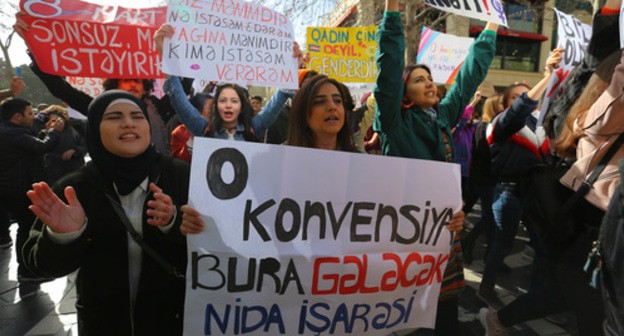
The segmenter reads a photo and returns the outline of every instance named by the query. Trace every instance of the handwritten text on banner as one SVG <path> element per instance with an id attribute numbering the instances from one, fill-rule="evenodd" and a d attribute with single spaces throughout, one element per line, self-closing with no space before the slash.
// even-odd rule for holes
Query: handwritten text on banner
<path id="1" fill-rule="evenodd" d="M 207 0 L 190 2 L 182 1 L 169 1 L 167 19 L 175 28 L 175 33 L 172 39 L 165 39 L 163 55 L 163 72 L 187 77 L 238 83 L 244 85 L 277 86 L 293 89 L 297 88 L 297 59 L 293 57 L 293 29 L 290 20 L 282 14 L 260 5 L 240 0 Z"/>
<path id="2" fill-rule="evenodd" d="M 417 63 L 425 64 L 430 67 L 434 82 L 450 85 L 455 81 L 455 78 L 468 53 L 470 47 L 474 40 L 473 38 L 459 37 L 434 31 L 426 27 L 423 27 L 421 35 L 417 59 Z"/>
<path id="3" fill-rule="evenodd" d="M 503 5 L 500 0 L 450 0 L 424 0 L 427 4 L 440 10 L 463 16 L 496 23 L 504 26 L 508 26 Z"/>
<path id="4" fill-rule="evenodd" d="M 32 0 L 21 0 L 19 8 L 27 14 L 22 17 L 31 27 L 24 37 L 40 68 L 47 73 L 72 76 L 122 78 L 151 78 L 160 77 L 160 59 L 155 50 L 152 37 L 155 31 L 164 21 L 166 11 L 164 7 L 139 9 L 114 6 L 102 6 L 78 0 L 58 0 L 53 2 Z"/>
<path id="5" fill-rule="evenodd" d="M 377 49 L 376 34 L 377 27 L 373 26 L 362 27 L 340 28 L 307 27 L 307 50 L 310 56 L 309 68 L 343 82 L 366 83 L 374 83 L 377 75 L 377 67 L 375 61 L 375 57 Z"/>
<path id="6" fill-rule="evenodd" d="M 313 335 L 385 335 L 395 330 L 433 326 L 439 291 L 450 248 L 451 235 L 445 225 L 460 206 L 459 167 L 455 164 L 387 157 L 379 157 L 323 150 L 196 138 L 190 190 L 190 205 L 201 213 L 206 225 L 204 233 L 188 236 L 188 262 L 185 316 L 185 335 Z"/>
<path id="7" fill-rule="evenodd" d="M 558 34 L 557 47 L 564 49 L 563 58 L 559 65 L 555 70 L 554 76 L 551 77 L 542 102 L 542 111 L 547 111 L 551 103 L 552 99 L 554 99 L 560 94 L 563 89 L 562 84 L 572 70 L 584 59 L 586 51 L 592 32 L 592 27 L 579 21 L 576 17 L 563 13 L 555 8 L 555 12 L 558 20 Z M 541 125 L 546 113 L 541 113 L 539 123 Z"/>

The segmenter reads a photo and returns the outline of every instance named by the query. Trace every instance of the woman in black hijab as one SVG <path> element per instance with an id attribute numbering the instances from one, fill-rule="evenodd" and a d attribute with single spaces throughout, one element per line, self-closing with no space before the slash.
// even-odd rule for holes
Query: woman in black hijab
<path id="1" fill-rule="evenodd" d="M 186 241 L 179 229 L 182 217 L 179 206 L 187 203 L 189 168 L 184 162 L 159 155 L 151 143 L 149 123 L 146 110 L 138 99 L 125 91 L 113 90 L 102 94 L 89 105 L 87 142 L 92 161 L 79 170 L 59 180 L 52 189 L 45 183 L 36 183 L 28 194 L 33 204 L 30 208 L 38 217 L 23 252 L 28 267 L 43 277 L 62 277 L 78 269 L 77 284 L 77 309 L 80 335 L 181 335 L 185 284 L 179 274 L 184 274 L 186 263 Z"/>

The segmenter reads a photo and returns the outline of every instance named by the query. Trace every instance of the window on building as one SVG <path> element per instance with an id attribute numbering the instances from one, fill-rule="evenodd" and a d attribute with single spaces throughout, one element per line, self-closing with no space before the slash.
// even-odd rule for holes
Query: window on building
<path id="1" fill-rule="evenodd" d="M 507 0 L 504 5 L 508 24 L 508 28 L 500 27 L 497 39 L 496 53 L 491 69 L 522 71 L 533 72 L 538 71 L 538 67 L 541 43 L 548 38 L 541 35 L 542 25 L 542 20 L 541 15 L 536 15 L 534 10 L 520 4 L 514 0 Z M 475 38 L 482 30 L 486 23 L 479 20 L 471 19 L 471 24 L 470 35 Z"/>
<path id="2" fill-rule="evenodd" d="M 491 69 L 495 69 L 521 71 L 527 71 L 531 72 L 538 71 L 538 66 L 541 41 L 505 36 L 498 36 L 497 39 L 496 53 L 492 64 Z"/>
<path id="3" fill-rule="evenodd" d="M 508 28 L 511 30 L 526 32 L 531 33 L 541 33 L 542 22 L 541 17 L 536 17 L 534 11 L 528 7 L 522 5 L 511 3 L 506 2 L 504 5 L 506 16 L 508 23 Z"/>

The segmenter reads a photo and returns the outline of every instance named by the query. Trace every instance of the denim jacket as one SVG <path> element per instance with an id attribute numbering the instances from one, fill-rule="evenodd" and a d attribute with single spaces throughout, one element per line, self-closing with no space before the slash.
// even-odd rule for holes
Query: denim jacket
<path id="1" fill-rule="evenodd" d="M 208 125 L 208 120 L 201 116 L 199 112 L 190 102 L 183 90 L 180 79 L 176 76 L 172 76 L 164 82 L 164 89 L 171 101 L 171 104 L 180 118 L 180 120 L 194 136 L 205 136 L 204 131 Z M 263 134 L 276 120 L 281 109 L 288 99 L 294 97 L 295 91 L 278 89 L 268 102 L 257 115 L 252 118 L 251 123 L 253 130 L 256 135 Z M 243 136 L 244 126 L 239 122 L 234 137 L 235 140 L 244 140 Z M 217 138 L 227 139 L 228 135 L 226 129 L 220 129 L 215 132 Z"/>

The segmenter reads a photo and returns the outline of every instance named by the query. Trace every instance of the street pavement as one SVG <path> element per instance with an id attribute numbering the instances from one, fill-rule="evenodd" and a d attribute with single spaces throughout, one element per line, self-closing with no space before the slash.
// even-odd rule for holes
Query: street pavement
<path id="1" fill-rule="evenodd" d="M 0 250 L 0 336 L 65 336 L 78 335 L 75 305 L 76 300 L 74 275 L 58 279 L 41 285 L 41 290 L 36 295 L 21 299 L 18 292 L 17 269 L 15 246 Z M 484 266 L 483 261 L 484 247 L 481 240 L 475 246 L 473 263 L 465 267 L 466 287 L 459 299 L 460 307 L 459 315 L 461 336 L 484 335 L 485 332 L 478 319 L 479 308 L 487 306 L 476 295 Z M 525 244 L 528 240 L 525 232 L 521 229 L 518 233 L 513 249 L 506 262 L 512 269 L 511 273 L 500 275 L 496 289 L 503 303 L 508 303 L 527 291 L 532 259 L 530 254 L 525 253 Z M 536 320 L 508 328 L 508 334 L 512 336 L 551 336 L 578 335 L 574 318 L 571 314 L 563 314 L 564 325 L 558 325 L 543 319 Z M 398 336 L 418 336 L 431 334 L 421 330 L 416 332 L 395 333 Z M 476 223 L 479 217 L 479 205 L 468 217 L 469 222 Z M 13 224 L 10 231 L 15 239 L 17 224 Z"/>

